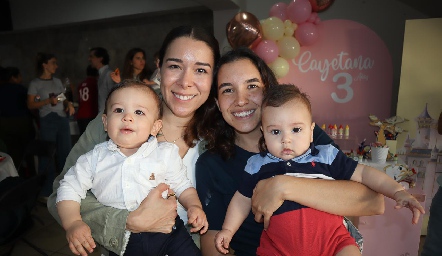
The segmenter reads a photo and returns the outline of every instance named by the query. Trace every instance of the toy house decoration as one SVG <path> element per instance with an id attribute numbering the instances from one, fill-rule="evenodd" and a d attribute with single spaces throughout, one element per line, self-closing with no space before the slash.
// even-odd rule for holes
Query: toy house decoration
<path id="1" fill-rule="evenodd" d="M 436 128 L 434 127 L 436 124 L 436 120 L 431 117 L 428 112 L 428 104 L 426 104 L 425 108 L 419 116 L 415 118 L 416 123 L 417 121 L 418 128 L 415 140 L 413 144 L 413 148 L 429 148 L 429 143 L 431 135 L 431 130 L 434 130 L 433 133 L 437 131 L 436 130 L 430 128 Z"/>
<path id="2" fill-rule="evenodd" d="M 425 208 L 428 214 L 432 199 L 438 188 L 439 187 L 436 181 L 437 177 L 442 174 L 442 153 L 440 150 L 442 147 L 442 135 L 438 134 L 437 129 L 437 120 L 433 119 L 428 112 L 428 104 L 426 104 L 422 112 L 414 120 L 417 126 L 416 134 L 415 138 L 411 138 L 410 134 L 408 134 L 403 146 L 398 152 L 399 157 L 411 168 L 415 169 L 417 173 L 416 182 L 416 186 L 424 191 L 427 196 Z"/>

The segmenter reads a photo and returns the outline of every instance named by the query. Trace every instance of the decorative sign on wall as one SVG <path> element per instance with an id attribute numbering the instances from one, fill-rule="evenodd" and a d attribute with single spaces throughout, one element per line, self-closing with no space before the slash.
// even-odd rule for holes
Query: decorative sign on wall
<path id="1" fill-rule="evenodd" d="M 357 137 L 361 142 L 365 137 L 369 143 L 375 141 L 374 128 L 368 125 L 367 115 L 375 112 L 382 120 L 390 115 L 393 73 L 391 56 L 385 44 L 376 33 L 364 25 L 350 20 L 327 20 L 320 23 L 318 27 L 320 38 L 314 45 L 301 47 L 300 53 L 290 61 L 290 72 L 279 81 L 283 83 L 291 83 L 298 86 L 309 95 L 312 103 L 314 120 L 318 125 L 341 124 L 350 126 L 351 132 L 350 136 Z"/>

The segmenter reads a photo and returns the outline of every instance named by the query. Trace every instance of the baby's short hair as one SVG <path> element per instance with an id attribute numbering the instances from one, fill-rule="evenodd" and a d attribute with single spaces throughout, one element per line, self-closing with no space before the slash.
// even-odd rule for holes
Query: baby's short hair
<path id="1" fill-rule="evenodd" d="M 269 86 L 265 91 L 263 100 L 262 105 L 262 109 L 268 106 L 273 107 L 279 107 L 291 100 L 296 100 L 302 102 L 307 108 L 311 116 L 311 105 L 309 97 L 306 93 L 300 91 L 298 87 L 292 84 L 281 84 L 277 85 Z"/>
<path id="2" fill-rule="evenodd" d="M 103 113 L 103 114 L 107 114 L 108 107 L 108 103 L 110 99 L 112 94 L 116 91 L 127 88 L 136 88 L 147 91 L 148 92 L 153 95 L 153 97 L 157 104 L 158 108 L 158 115 L 157 119 L 160 119 L 162 116 L 162 103 L 160 98 L 150 86 L 138 80 L 130 79 L 125 79 L 114 87 L 112 88 L 107 97 L 105 103 L 105 107 Z"/>

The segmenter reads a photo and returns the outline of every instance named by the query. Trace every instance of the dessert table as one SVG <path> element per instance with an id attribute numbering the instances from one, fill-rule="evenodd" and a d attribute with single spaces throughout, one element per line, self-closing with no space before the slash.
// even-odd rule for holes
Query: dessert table
<path id="1" fill-rule="evenodd" d="M 364 238 L 363 251 L 362 256 L 385 256 L 398 255 L 409 256 L 418 255 L 421 230 L 423 216 L 420 217 L 418 223 L 414 225 L 411 223 L 412 215 L 411 211 L 407 208 L 398 209 L 394 209 L 396 202 L 389 198 L 385 197 L 385 211 L 383 215 L 367 216 L 359 217 L 359 221 L 358 228 Z M 414 195 L 424 208 L 426 197 L 422 189 L 414 187 L 407 190 L 410 193 Z M 383 171 L 385 166 L 398 164 L 397 161 L 388 161 L 383 164 L 379 164 L 364 160 L 362 163 Z"/>
<path id="2" fill-rule="evenodd" d="M 0 152 L 0 181 L 10 176 L 18 176 L 18 173 L 13 162 L 12 158 L 7 154 L 3 152 Z"/>

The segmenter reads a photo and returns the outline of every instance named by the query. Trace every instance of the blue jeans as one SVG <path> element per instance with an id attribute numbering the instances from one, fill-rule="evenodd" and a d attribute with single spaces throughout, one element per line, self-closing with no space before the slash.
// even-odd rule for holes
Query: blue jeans
<path id="1" fill-rule="evenodd" d="M 52 192 L 52 187 L 55 176 L 57 170 L 57 173 L 61 172 L 64 166 L 67 157 L 72 147 L 71 143 L 71 139 L 69 121 L 68 117 L 62 117 L 55 113 L 50 113 L 44 117 L 40 117 L 40 140 L 55 142 L 56 144 L 56 169 L 53 163 L 49 163 L 46 175 L 47 175 L 46 180 L 41 192 L 41 196 L 49 196 Z M 48 163 L 49 159 L 43 156 L 39 161 L 39 171 L 43 169 Z"/>
<path id="2" fill-rule="evenodd" d="M 434 197 L 432 201 L 430 209 L 430 213 L 427 231 L 427 235 L 425 239 L 421 256 L 429 256 L 442 255 L 442 190 L 440 186 Z"/>

